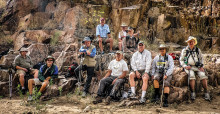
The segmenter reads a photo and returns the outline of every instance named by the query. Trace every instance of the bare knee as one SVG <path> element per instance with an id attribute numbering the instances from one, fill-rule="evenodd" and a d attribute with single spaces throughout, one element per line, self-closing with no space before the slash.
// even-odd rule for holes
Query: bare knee
<path id="1" fill-rule="evenodd" d="M 132 71 L 129 75 L 129 79 L 134 79 L 135 77 L 134 71 L 133 73 Z"/>
<path id="2" fill-rule="evenodd" d="M 142 76 L 143 83 L 147 83 L 148 81 L 148 79 L 145 75 L 143 78 Z"/>
<path id="3" fill-rule="evenodd" d="M 19 74 L 19 78 L 22 79 L 24 79 L 24 74 Z"/>

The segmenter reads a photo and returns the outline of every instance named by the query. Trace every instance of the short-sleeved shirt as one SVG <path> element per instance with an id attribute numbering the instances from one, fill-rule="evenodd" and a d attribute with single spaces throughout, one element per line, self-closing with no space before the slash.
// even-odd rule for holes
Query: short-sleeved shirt
<path id="1" fill-rule="evenodd" d="M 109 26 L 106 24 L 105 23 L 103 27 L 100 23 L 96 28 L 96 36 L 100 35 L 101 38 L 107 38 L 107 34 L 111 33 L 110 32 Z"/>
<path id="2" fill-rule="evenodd" d="M 119 39 L 124 36 L 125 38 L 127 35 L 126 31 L 122 31 L 120 32 L 119 33 L 118 37 Z"/>
<path id="3" fill-rule="evenodd" d="M 15 66 L 19 66 L 25 68 L 32 68 L 33 66 L 33 64 L 30 56 L 26 55 L 25 59 L 23 56 L 19 55 L 17 57 L 16 55 L 14 62 Z"/>
<path id="4" fill-rule="evenodd" d="M 122 59 L 123 60 L 118 61 L 115 59 L 111 61 L 108 67 L 109 70 L 113 70 L 112 71 L 111 75 L 113 76 L 117 76 L 117 77 L 122 75 L 123 71 L 128 71 L 128 67 L 126 62 Z"/>

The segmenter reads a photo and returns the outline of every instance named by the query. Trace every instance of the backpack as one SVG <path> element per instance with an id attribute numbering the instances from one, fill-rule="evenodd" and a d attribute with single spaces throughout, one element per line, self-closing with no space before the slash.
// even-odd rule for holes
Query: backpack
<path id="1" fill-rule="evenodd" d="M 38 71 L 43 64 L 44 66 L 44 61 L 42 61 L 38 63 L 33 66 L 34 69 L 38 69 Z"/>
<path id="2" fill-rule="evenodd" d="M 68 71 L 66 72 L 68 72 L 65 76 L 66 78 L 71 77 L 75 77 L 75 69 L 79 66 L 78 63 L 74 62 L 68 67 Z"/>

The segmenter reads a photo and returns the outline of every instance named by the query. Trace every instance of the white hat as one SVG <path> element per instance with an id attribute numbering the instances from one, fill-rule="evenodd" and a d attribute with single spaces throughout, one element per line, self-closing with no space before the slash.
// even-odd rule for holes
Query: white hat
<path id="1" fill-rule="evenodd" d="M 195 37 L 191 36 L 189 36 L 187 41 L 184 41 L 188 43 L 189 41 L 194 40 L 195 42 L 195 46 L 197 43 L 197 39 Z"/>
<path id="2" fill-rule="evenodd" d="M 28 49 L 23 47 L 20 49 L 20 52 L 28 52 Z"/>
<path id="3" fill-rule="evenodd" d="M 123 24 L 122 22 L 121 27 L 126 27 L 127 26 L 124 22 Z"/>

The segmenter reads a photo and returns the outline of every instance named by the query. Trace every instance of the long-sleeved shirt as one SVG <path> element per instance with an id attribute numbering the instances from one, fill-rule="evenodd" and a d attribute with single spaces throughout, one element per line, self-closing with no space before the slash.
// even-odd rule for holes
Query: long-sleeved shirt
<path id="1" fill-rule="evenodd" d="M 105 23 L 103 27 L 100 23 L 96 28 L 96 36 L 98 37 L 99 34 L 101 38 L 107 38 L 107 34 L 110 34 L 110 30 L 108 25 L 106 24 Z"/>
<path id="2" fill-rule="evenodd" d="M 182 67 L 185 67 L 189 65 L 194 66 L 197 61 L 198 63 L 198 61 L 203 64 L 203 59 L 202 54 L 200 49 L 198 49 L 198 53 L 199 52 L 197 56 L 196 47 L 193 48 L 193 50 L 190 49 L 188 45 L 187 47 L 182 50 L 181 55 L 179 61 L 180 59 L 180 63 Z M 184 60 L 185 57 L 189 57 L 188 58 L 188 63 L 186 64 Z M 187 50 L 189 51 L 187 56 L 186 56 Z M 190 52 L 191 50 L 192 52 L 192 54 L 190 54 Z"/>
<path id="3" fill-rule="evenodd" d="M 50 66 L 52 67 L 47 67 L 46 63 L 44 66 L 43 64 L 39 70 L 38 77 L 41 82 L 43 82 L 47 77 L 51 77 L 53 79 L 58 77 L 58 67 L 55 65 Z"/>
<path id="4" fill-rule="evenodd" d="M 166 76 L 168 76 L 172 75 L 174 67 L 174 62 L 172 56 L 171 56 L 167 54 L 166 55 L 168 58 L 168 60 L 165 60 L 165 56 L 157 55 L 154 59 L 152 65 L 152 76 L 154 76 L 156 72 L 157 74 L 159 72 L 159 68 L 164 68 L 165 66 L 166 70 L 166 73 L 165 71 Z"/>
<path id="5" fill-rule="evenodd" d="M 87 51 L 89 48 L 90 47 L 81 46 L 80 50 L 78 51 L 81 52 L 85 52 L 87 56 L 86 50 Z M 91 51 L 89 56 L 91 57 L 95 57 L 96 53 L 96 48 L 93 48 L 92 51 Z M 85 50 L 85 48 L 86 48 L 86 49 Z"/>
<path id="6" fill-rule="evenodd" d="M 151 53 L 147 50 L 146 49 L 141 53 L 138 51 L 133 54 L 131 60 L 131 66 L 134 71 L 141 70 L 145 70 L 146 73 L 149 73 L 151 65 L 152 60 Z"/>

